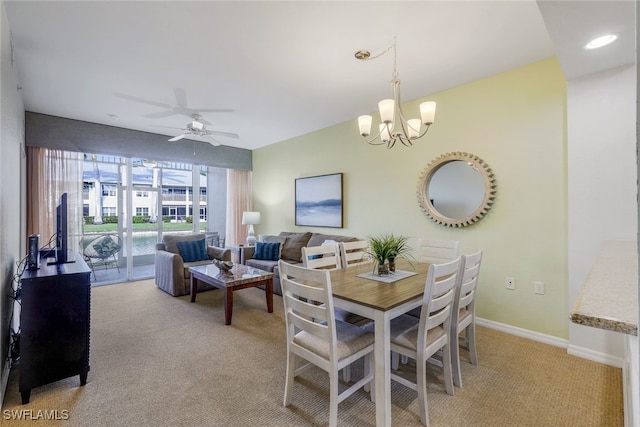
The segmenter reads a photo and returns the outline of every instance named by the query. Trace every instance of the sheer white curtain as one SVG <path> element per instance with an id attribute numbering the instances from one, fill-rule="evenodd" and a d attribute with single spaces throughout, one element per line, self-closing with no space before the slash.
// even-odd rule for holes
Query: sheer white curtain
<path id="1" fill-rule="evenodd" d="M 252 211 L 252 175 L 251 171 L 227 169 L 227 189 L 226 236 L 226 244 L 230 246 L 244 243 L 247 235 L 247 226 L 242 224 L 242 214 L 246 211 Z"/>
<path id="2" fill-rule="evenodd" d="M 27 147 L 27 234 L 40 234 L 40 246 L 53 246 L 55 242 L 47 243 L 55 233 L 55 209 L 63 193 L 68 193 L 68 240 L 69 250 L 79 251 L 79 242 L 82 235 L 83 205 L 82 195 L 83 183 L 83 154 L 79 153 L 35 147 Z"/>

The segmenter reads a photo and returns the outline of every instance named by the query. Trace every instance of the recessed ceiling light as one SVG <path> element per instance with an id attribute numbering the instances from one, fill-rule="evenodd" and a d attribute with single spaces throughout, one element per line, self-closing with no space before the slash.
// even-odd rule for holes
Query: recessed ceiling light
<path id="1" fill-rule="evenodd" d="M 590 41 L 585 47 L 585 49 L 596 49 L 607 45 L 613 42 L 618 38 L 618 34 L 607 34 L 596 38 Z"/>

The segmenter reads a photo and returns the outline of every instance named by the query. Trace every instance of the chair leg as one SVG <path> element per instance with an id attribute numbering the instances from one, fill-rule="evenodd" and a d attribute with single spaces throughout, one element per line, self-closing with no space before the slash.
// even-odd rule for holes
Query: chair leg
<path id="1" fill-rule="evenodd" d="M 477 352 L 476 344 L 475 329 L 475 321 L 471 321 L 473 322 L 466 328 L 466 332 L 468 347 L 472 365 L 478 365 Z"/>
<path id="2" fill-rule="evenodd" d="M 294 353 L 288 352 L 287 357 L 286 379 L 285 384 L 284 402 L 284 406 L 289 406 L 291 402 L 292 392 L 293 387 L 294 383 L 295 371 L 296 357 Z"/>
<path id="3" fill-rule="evenodd" d="M 399 353 L 391 351 L 391 366 L 392 370 L 398 370 L 399 366 Z"/>
<path id="4" fill-rule="evenodd" d="M 446 344 L 442 351 L 443 357 L 443 369 L 445 384 L 445 388 L 448 395 L 454 395 L 454 389 L 452 371 L 452 362 L 451 355 L 450 344 Z"/>
<path id="5" fill-rule="evenodd" d="M 351 366 L 349 365 L 347 366 L 345 366 L 342 370 L 343 380 L 346 382 L 350 382 L 351 380 Z"/>
<path id="6" fill-rule="evenodd" d="M 452 333 L 450 339 L 450 349 L 451 357 L 450 355 L 452 369 L 453 381 L 454 385 L 458 387 L 462 387 L 462 383 L 460 361 L 460 353 L 457 333 L 452 329 Z"/>
<path id="7" fill-rule="evenodd" d="M 338 374 L 337 370 L 332 370 L 329 375 L 330 377 L 330 404 L 329 427 L 337 427 L 338 398 L 339 389 L 338 384 Z"/>
<path id="8" fill-rule="evenodd" d="M 372 354 L 366 354 L 364 362 L 364 374 L 365 376 L 370 373 L 375 371 L 375 367 L 374 358 Z M 371 401 L 375 403 L 375 375 L 372 380 L 364 385 L 364 390 L 370 394 Z"/>
<path id="9" fill-rule="evenodd" d="M 427 398 L 426 368 L 426 360 L 418 360 L 421 358 L 419 356 L 416 360 L 416 384 L 418 396 L 418 401 L 420 417 L 422 424 L 428 427 L 429 425 L 428 405 Z"/>

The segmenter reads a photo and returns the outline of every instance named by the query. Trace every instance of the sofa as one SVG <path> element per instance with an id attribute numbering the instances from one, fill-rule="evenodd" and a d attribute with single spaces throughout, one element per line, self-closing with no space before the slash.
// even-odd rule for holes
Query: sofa
<path id="1" fill-rule="evenodd" d="M 274 293 L 278 295 L 282 295 L 278 265 L 279 259 L 292 264 L 302 264 L 302 247 L 305 246 L 309 247 L 322 245 L 326 241 L 345 242 L 359 240 L 355 237 L 307 232 L 282 232 L 278 235 L 274 235 L 260 236 L 259 242 L 264 243 L 279 243 L 279 250 L 278 254 L 269 254 L 273 256 L 256 256 L 255 252 L 256 246 L 248 246 L 243 248 L 240 262 L 249 266 L 274 273 Z"/>
<path id="2" fill-rule="evenodd" d="M 213 259 L 231 261 L 231 250 L 206 245 L 205 233 L 186 235 L 164 235 L 162 243 L 156 244 L 155 267 L 155 283 L 157 287 L 173 296 L 182 296 L 190 293 L 190 276 L 189 267 L 211 263 Z M 204 284 L 198 285 L 198 292 L 214 289 L 213 287 Z"/>

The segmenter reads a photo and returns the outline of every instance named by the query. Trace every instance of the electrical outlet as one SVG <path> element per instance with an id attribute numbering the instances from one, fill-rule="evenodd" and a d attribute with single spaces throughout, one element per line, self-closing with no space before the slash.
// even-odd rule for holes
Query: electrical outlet
<path id="1" fill-rule="evenodd" d="M 539 281 L 535 281 L 537 282 L 534 282 L 534 290 L 535 294 L 543 295 L 545 292 L 544 286 L 544 282 Z"/>
<path id="2" fill-rule="evenodd" d="M 515 278 L 511 277 L 507 277 L 506 280 L 506 288 L 511 290 L 515 290 Z"/>

